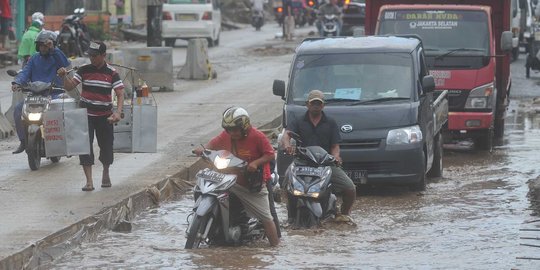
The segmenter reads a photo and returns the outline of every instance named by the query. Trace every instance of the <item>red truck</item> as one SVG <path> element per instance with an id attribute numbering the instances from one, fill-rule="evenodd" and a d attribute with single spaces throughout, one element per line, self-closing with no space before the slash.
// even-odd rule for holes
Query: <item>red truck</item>
<path id="1" fill-rule="evenodd" d="M 435 79 L 437 91 L 448 90 L 449 109 L 447 129 L 445 131 L 445 142 L 466 139 L 473 139 L 476 146 L 480 149 L 491 151 L 493 145 L 501 145 L 504 129 L 504 118 L 508 103 L 511 85 L 510 72 L 510 54 L 512 47 L 511 18 L 511 0 L 366 0 L 366 8 L 365 31 L 367 35 L 398 35 L 415 34 L 421 37 L 425 51 L 427 65 Z"/>

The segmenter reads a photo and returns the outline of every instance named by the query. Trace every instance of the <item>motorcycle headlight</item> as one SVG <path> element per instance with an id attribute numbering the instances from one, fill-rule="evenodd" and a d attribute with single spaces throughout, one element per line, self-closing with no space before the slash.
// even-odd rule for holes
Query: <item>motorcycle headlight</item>
<path id="1" fill-rule="evenodd" d="M 468 109 L 487 109 L 493 107 L 494 93 L 494 87 L 493 83 L 489 83 L 491 84 L 484 85 L 476 88 L 470 91 L 469 95 L 466 101 L 465 108 Z"/>
<path id="2" fill-rule="evenodd" d="M 28 120 L 31 121 L 39 121 L 41 119 L 42 115 L 42 113 L 29 113 L 28 116 Z"/>
<path id="3" fill-rule="evenodd" d="M 314 185 L 310 187 L 306 195 L 313 198 L 318 198 L 321 190 L 320 185 Z"/>
<path id="4" fill-rule="evenodd" d="M 292 190 L 293 195 L 298 196 L 304 195 L 305 193 L 304 189 L 304 185 L 295 177 L 293 176 L 292 182 L 292 186 L 291 184 L 290 187 Z"/>
<path id="5" fill-rule="evenodd" d="M 416 126 L 412 126 L 398 129 L 390 130 L 388 133 L 386 141 L 387 145 L 396 145 L 411 144 L 421 142 L 423 138 L 422 132 L 419 126 L 415 125 Z"/>
<path id="6" fill-rule="evenodd" d="M 223 169 L 227 168 L 230 162 L 230 159 L 228 158 L 223 158 L 219 156 L 216 156 L 215 161 L 214 159 L 214 164 L 217 169 Z"/>

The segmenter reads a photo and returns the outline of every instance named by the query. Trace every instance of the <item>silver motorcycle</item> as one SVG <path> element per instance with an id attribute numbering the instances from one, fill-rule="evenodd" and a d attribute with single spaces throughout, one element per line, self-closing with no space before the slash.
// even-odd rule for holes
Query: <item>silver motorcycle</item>
<path id="1" fill-rule="evenodd" d="M 202 154 L 202 158 L 210 164 L 212 168 L 206 168 L 199 171 L 196 175 L 196 184 L 193 189 L 195 198 L 195 205 L 192 212 L 188 217 L 187 239 L 185 245 L 185 249 L 199 248 L 201 243 L 224 245 L 238 245 L 245 241 L 249 241 L 257 239 L 261 239 L 265 236 L 262 224 L 259 220 L 253 218 L 249 218 L 241 206 L 240 201 L 228 190 L 236 183 L 237 175 L 246 171 L 247 162 L 235 156 L 227 150 L 221 150 L 217 151 L 205 149 Z"/>

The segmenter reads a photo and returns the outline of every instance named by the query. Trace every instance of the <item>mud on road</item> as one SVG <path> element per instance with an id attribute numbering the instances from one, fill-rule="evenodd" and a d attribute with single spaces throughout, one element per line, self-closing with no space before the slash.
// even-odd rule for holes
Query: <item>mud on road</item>
<path id="1" fill-rule="evenodd" d="M 265 268 L 274 269 L 297 268 L 327 268 L 331 269 L 356 268 L 455 269 L 538 269 L 538 248 L 529 245 L 540 245 L 540 241 L 527 239 L 540 236 L 540 232 L 529 229 L 540 229 L 540 222 L 536 222 L 527 195 L 529 190 L 527 183 L 539 175 L 537 150 L 540 146 L 540 119 L 534 111 L 534 106 L 515 100 L 506 123 L 505 145 L 495 149 L 493 153 L 445 151 L 444 178 L 433 179 L 425 192 L 417 193 L 398 187 L 361 190 L 352 215 L 358 226 L 337 225 L 330 222 L 317 229 L 301 231 L 284 228 L 281 247 L 271 249 L 265 241 L 252 243 L 244 247 L 208 247 L 198 250 L 184 251 L 186 220 L 193 202 L 189 193 L 181 200 L 168 203 L 159 208 L 141 214 L 134 222 L 131 234 L 108 232 L 99 236 L 96 242 L 86 243 L 54 263 L 54 268 L 64 269 L 81 268 L 170 268 Z M 277 204 L 280 220 L 286 220 L 285 203 Z"/>
<path id="2" fill-rule="evenodd" d="M 56 269 L 144 268 L 244 268 L 288 269 L 292 268 L 365 269 L 377 268 L 392 269 L 540 269 L 540 239 L 540 222 L 532 203 L 539 199 L 529 198 L 529 187 L 540 174 L 538 149 L 540 149 L 540 119 L 536 105 L 531 101 L 535 94 L 530 87 L 537 87 L 534 79 L 527 81 L 520 77 L 515 80 L 513 94 L 524 89 L 530 91 L 513 97 L 506 122 L 504 145 L 496 148 L 493 153 L 446 151 L 444 155 L 444 178 L 432 179 L 425 192 L 417 193 L 398 187 L 371 189 L 361 189 L 352 214 L 358 226 L 339 225 L 328 223 L 317 229 L 302 231 L 283 228 L 282 244 L 276 248 L 269 248 L 266 241 L 255 242 L 243 247 L 205 247 L 199 250 L 184 250 L 186 221 L 193 203 L 190 192 L 178 200 L 165 203 L 161 207 L 144 212 L 132 221 L 132 231 L 128 233 L 105 232 L 97 237 L 96 241 L 86 242 L 50 265 Z M 260 57 L 283 53 L 279 46 L 257 49 L 250 51 Z M 286 220 L 285 203 L 277 204 L 278 214 L 282 221 Z"/>

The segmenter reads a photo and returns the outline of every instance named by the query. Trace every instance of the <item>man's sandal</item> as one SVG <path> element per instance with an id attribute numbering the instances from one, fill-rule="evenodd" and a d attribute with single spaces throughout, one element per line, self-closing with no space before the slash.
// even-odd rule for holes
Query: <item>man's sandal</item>
<path id="1" fill-rule="evenodd" d="M 93 191 L 95 188 L 93 186 L 89 185 L 85 185 L 82 189 L 82 191 Z"/>
<path id="2" fill-rule="evenodd" d="M 110 180 L 106 181 L 102 181 L 101 187 L 103 188 L 107 188 L 112 186 L 111 182 L 110 181 Z"/>

